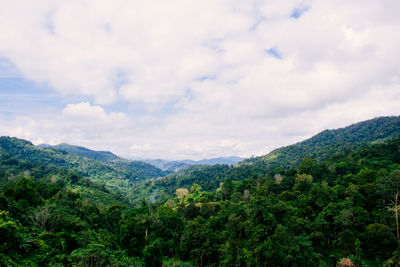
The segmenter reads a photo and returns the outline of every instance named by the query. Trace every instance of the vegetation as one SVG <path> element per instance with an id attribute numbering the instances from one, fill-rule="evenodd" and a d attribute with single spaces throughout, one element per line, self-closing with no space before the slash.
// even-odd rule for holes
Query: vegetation
<path id="1" fill-rule="evenodd" d="M 116 190 L 110 190 L 98 180 L 91 180 L 66 167 L 57 167 L 43 160 L 35 160 L 43 154 L 30 154 L 30 160 L 22 160 L 22 152 L 11 154 L 14 145 L 10 141 L 10 147 L 2 144 L 0 152 L 0 266 L 400 266 L 398 197 L 400 186 L 400 138 L 369 144 L 358 150 L 337 149 L 343 153 L 334 153 L 330 158 L 318 160 L 308 157 L 295 167 L 271 169 L 260 164 L 218 165 L 212 167 L 196 166 L 166 178 L 144 181 L 145 186 L 137 186 L 136 194 L 151 195 L 153 201 L 143 199 L 139 204 L 134 206 Z M 154 189 L 164 188 L 163 198 L 155 199 Z"/>
<path id="2" fill-rule="evenodd" d="M 400 116 L 395 117 L 381 117 L 357 123 L 344 128 L 333 130 L 326 130 L 316 135 L 311 138 L 293 145 L 288 146 L 277 149 L 265 156 L 252 158 L 242 163 L 260 164 L 265 166 L 270 169 L 276 168 L 297 167 L 305 158 L 312 158 L 318 161 L 330 158 L 332 156 L 350 150 L 358 149 L 363 146 L 373 143 L 378 143 L 391 138 L 399 137 L 400 131 Z"/>
<path id="3" fill-rule="evenodd" d="M 96 181 L 104 184 L 107 189 L 114 192 L 118 192 L 123 194 L 129 198 L 133 195 L 131 190 L 134 184 L 139 181 L 150 179 L 165 175 L 163 171 L 149 164 L 141 162 L 131 161 L 111 156 L 106 152 L 97 152 L 82 148 L 81 155 L 77 155 L 66 151 L 48 147 L 38 147 L 27 141 L 21 139 L 6 137 L 0 137 L 0 150 L 12 156 L 16 160 L 67 169 L 75 172 L 80 175 L 88 178 L 92 181 Z M 109 159 L 114 158 L 109 162 L 104 155 L 109 155 Z M 84 150 L 87 150 L 85 156 L 82 155 Z M 97 156 L 97 160 L 91 159 Z"/>
<path id="4" fill-rule="evenodd" d="M 283 171 L 279 175 L 259 177 L 240 181 L 226 180 L 216 191 L 206 191 L 196 183 L 188 190 L 178 190 L 178 196 L 157 204 L 144 203 L 132 209 L 121 201 L 109 205 L 89 199 L 75 184 L 82 186 L 86 179 L 58 169 L 24 163 L 2 153 L 1 164 L 2 182 L 0 222 L 1 239 L 0 258 L 3 265 L 60 265 L 105 266 L 115 264 L 121 266 L 175 266 L 264 266 L 332 266 L 339 262 L 352 261 L 355 265 L 374 266 L 385 264 L 394 266 L 400 263 L 397 231 L 395 202 L 400 184 L 400 139 L 367 147 L 359 152 L 348 152 L 318 163 L 307 159 L 300 167 Z"/>
<path id="5" fill-rule="evenodd" d="M 71 145 L 63 143 L 58 145 L 53 146 L 47 145 L 39 145 L 40 147 L 47 148 L 51 148 L 55 150 L 59 150 L 63 151 L 80 156 L 89 158 L 95 160 L 100 161 L 105 163 L 109 163 L 116 160 L 119 160 L 120 158 L 114 154 L 110 152 L 106 151 L 94 151 L 83 147 Z"/>
<path id="6" fill-rule="evenodd" d="M 269 176 L 273 176 L 293 167 L 298 167 L 303 171 L 308 170 L 313 163 L 325 160 L 333 156 L 352 151 L 359 150 L 368 145 L 380 143 L 390 139 L 400 137 L 400 116 L 396 117 L 382 117 L 358 123 L 341 129 L 324 131 L 309 139 L 302 142 L 275 150 L 265 156 L 248 159 L 234 165 L 193 166 L 176 173 L 168 175 L 155 181 L 147 181 L 135 185 L 136 194 L 134 199 L 140 199 L 144 197 L 153 200 L 161 200 L 167 197 L 173 196 L 176 189 L 183 187 L 189 189 L 193 183 L 197 183 L 205 190 L 215 190 L 228 178 L 233 181 L 242 181 L 246 179 L 255 179 L 259 177 Z"/>

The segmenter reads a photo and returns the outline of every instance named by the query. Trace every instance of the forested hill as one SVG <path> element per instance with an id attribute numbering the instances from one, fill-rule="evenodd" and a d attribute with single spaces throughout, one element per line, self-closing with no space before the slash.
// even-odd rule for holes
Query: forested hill
<path id="1" fill-rule="evenodd" d="M 137 192 L 141 192 L 139 197 L 147 197 L 151 196 L 152 199 L 161 199 L 167 195 L 172 195 L 178 187 L 190 188 L 193 183 L 198 183 L 204 190 L 214 190 L 219 187 L 220 183 L 228 179 L 239 181 L 250 178 L 252 179 L 265 176 L 278 174 L 290 168 L 297 167 L 304 162 L 302 168 L 307 168 L 307 164 L 313 164 L 313 161 L 321 161 L 335 155 L 350 151 L 357 151 L 368 145 L 383 142 L 388 139 L 395 138 L 400 135 L 400 116 L 395 117 L 381 117 L 357 123 L 344 128 L 333 130 L 326 130 L 318 134 L 311 138 L 299 143 L 277 149 L 265 156 L 249 159 L 232 166 L 225 165 L 203 166 L 193 166 L 177 173 L 169 175 L 156 181 L 150 181 L 142 184 L 140 188 L 137 188 Z"/>
<path id="2" fill-rule="evenodd" d="M 68 152 L 47 147 L 40 147 L 34 146 L 31 142 L 20 139 L 8 137 L 0 137 L 0 150 L 12 155 L 15 159 L 22 160 L 26 162 L 36 162 L 41 164 L 63 168 L 73 171 L 75 171 L 81 175 L 96 181 L 103 181 L 110 188 L 116 187 L 124 192 L 128 191 L 134 181 L 135 182 L 152 178 L 156 178 L 165 175 L 163 171 L 147 163 L 130 161 L 121 159 L 114 162 L 107 163 L 86 157 L 76 155 Z"/>
<path id="3" fill-rule="evenodd" d="M 95 151 L 84 147 L 66 144 L 67 143 L 64 143 L 53 146 L 49 145 L 39 145 L 39 147 L 47 148 L 51 148 L 56 150 L 60 150 L 80 156 L 86 157 L 95 160 L 107 163 L 109 163 L 116 160 L 120 160 L 121 158 L 114 154 L 108 151 Z"/>
<path id="4" fill-rule="evenodd" d="M 251 163 L 265 165 L 268 169 L 272 169 L 276 167 L 293 167 L 297 166 L 306 158 L 312 158 L 318 161 L 326 159 L 335 154 L 341 153 L 350 150 L 359 149 L 365 145 L 380 142 L 390 138 L 396 138 L 400 136 L 400 116 L 389 116 L 387 117 L 381 117 L 357 123 L 344 128 L 332 130 L 326 130 L 306 140 L 296 144 L 276 149 L 267 155 L 246 160 L 242 164 Z"/>
<path id="5" fill-rule="evenodd" d="M 58 145 L 53 146 L 47 145 L 38 145 L 42 147 L 48 148 L 65 152 L 79 156 L 84 157 L 105 163 L 110 164 L 115 167 L 120 168 L 124 170 L 133 170 L 137 181 L 160 177 L 164 176 L 169 172 L 164 172 L 163 170 L 152 164 L 146 162 L 140 161 L 130 160 L 122 158 L 108 151 L 95 151 L 84 147 L 71 145 L 63 143 Z"/>
<path id="6" fill-rule="evenodd" d="M 124 200 L 88 180 L 66 170 L 17 159 L 0 148 L 0 266 L 140 266 L 144 267 L 171 266 L 191 267 L 216 266 L 400 266 L 399 230 L 395 215 L 399 208 L 395 205 L 400 189 L 400 139 L 368 146 L 360 151 L 349 151 L 322 161 L 283 171 L 278 175 L 267 175 L 255 178 L 249 172 L 243 181 L 233 181 L 235 173 L 230 173 L 218 190 L 207 190 L 194 183 L 189 189 L 180 188 L 175 196 L 158 203 L 142 202 L 140 206 L 134 207 L 120 205 Z M 209 169 L 195 169 L 199 178 L 209 175 Z M 230 166 L 219 165 L 221 174 Z M 17 139 L 23 146 L 32 145 Z M 250 171 L 255 166 L 247 165 Z"/>
<path id="7" fill-rule="evenodd" d="M 313 146 L 316 160 L 305 158 L 298 167 L 287 168 L 288 164 L 272 168 L 268 162 L 259 159 L 236 165 L 195 166 L 164 178 L 145 181 L 143 188 L 129 179 L 127 167 L 122 164 L 102 162 L 51 148 L 40 148 L 27 141 L 15 138 L 0 137 L 0 266 L 372 266 L 400 266 L 400 234 L 395 215 L 399 209 L 396 200 L 400 191 L 400 139 L 391 139 L 399 133 L 399 117 L 387 117 L 364 122 L 333 131 L 327 131 L 292 147 L 305 146 L 302 154 L 288 154 L 285 159 L 309 157 Z M 133 207 L 118 191 L 118 187 L 132 200 L 141 195 L 149 197 Z M 163 197 L 154 202 L 156 192 L 163 191 Z M 75 172 L 87 175 L 90 179 L 83 177 Z"/>
<path id="8" fill-rule="evenodd" d="M 49 165 L 42 164 L 37 161 L 27 160 L 21 160 L 8 153 L 4 150 L 0 148 L 0 191 L 6 191 L 15 186 L 21 186 L 20 190 L 34 185 L 35 189 L 45 198 L 55 197 L 58 194 L 64 194 L 68 190 L 75 193 L 75 198 L 79 196 L 88 201 L 99 204 L 107 205 L 114 204 L 119 204 L 130 205 L 129 200 L 122 196 L 120 192 L 113 192 L 107 189 L 103 183 L 94 181 L 88 178 L 82 176 L 73 171 L 67 169 Z M 31 204 L 41 202 L 39 195 L 35 194 L 24 193 L 19 193 L 18 197 L 25 199 Z M 15 208 L 14 212 L 18 212 L 28 207 L 22 207 L 28 203 L 21 203 L 21 206 Z M 6 202 L 0 203 L 0 210 L 5 208 Z M 2 201 L 0 194 L 0 202 Z"/>

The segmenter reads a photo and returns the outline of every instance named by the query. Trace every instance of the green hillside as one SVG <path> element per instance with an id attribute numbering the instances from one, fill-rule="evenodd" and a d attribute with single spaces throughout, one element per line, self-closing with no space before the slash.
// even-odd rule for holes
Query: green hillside
<path id="1" fill-rule="evenodd" d="M 131 191 L 133 184 L 143 180 L 155 178 L 164 175 L 162 171 L 149 164 L 139 162 L 135 162 L 121 159 L 115 162 L 111 162 L 107 163 L 69 153 L 65 151 L 44 147 L 38 147 L 27 141 L 21 139 L 6 137 L 0 137 L 0 150 L 14 157 L 15 159 L 27 162 L 34 162 L 40 164 L 62 168 L 77 172 L 78 174 L 91 179 L 93 181 L 98 181 L 104 183 L 109 190 L 121 192 L 128 196 L 133 193 Z"/>
<path id="2" fill-rule="evenodd" d="M 110 152 L 106 151 L 96 151 L 85 148 L 80 146 L 76 146 L 67 144 L 60 144 L 55 146 L 50 146 L 46 145 L 46 147 L 56 150 L 62 151 L 79 156 L 84 157 L 105 163 L 110 164 L 115 167 L 120 171 L 120 169 L 129 171 L 133 171 L 137 181 L 160 177 L 166 175 L 166 173 L 160 169 L 152 165 L 145 162 L 128 160 L 120 157 Z"/>
<path id="3" fill-rule="evenodd" d="M 306 158 L 312 158 L 318 161 L 326 159 L 335 154 L 341 153 L 347 150 L 353 150 L 358 149 L 364 145 L 381 142 L 389 138 L 396 138 L 400 136 L 400 116 L 394 116 L 390 117 L 381 117 L 357 123 L 344 128 L 332 130 L 326 130 L 306 140 L 293 145 L 279 148 L 264 156 L 252 158 L 245 161 L 242 163 L 257 163 L 261 162 L 271 169 L 277 167 L 292 167 L 297 166 Z"/>
<path id="4" fill-rule="evenodd" d="M 217 190 L 206 190 L 196 183 L 187 190 L 180 189 L 176 197 L 172 196 L 162 202 L 154 204 L 144 202 L 135 208 L 120 204 L 119 196 L 105 191 L 101 194 L 101 186 L 66 170 L 17 159 L 0 149 L 0 266 L 7 266 L 341 266 L 398 266 L 400 262 L 399 233 L 397 229 L 395 198 L 400 191 L 400 139 L 369 145 L 358 151 L 347 151 L 325 160 L 296 168 L 281 171 L 279 175 L 267 175 L 256 178 L 249 176 L 241 181 L 234 181 L 235 176 L 229 176 Z M 210 174 L 209 170 L 193 169 L 199 179 Z M 227 172 L 225 164 L 218 169 L 223 173 Z M 89 194 L 103 200 L 89 199 Z M 344 262 L 351 265 L 336 265 Z"/>
<path id="5" fill-rule="evenodd" d="M 236 165 L 194 166 L 172 175 L 148 180 L 130 180 L 122 175 L 130 161 L 106 163 L 51 148 L 38 148 L 23 139 L 0 137 L 0 266 L 369 266 L 400 266 L 400 223 L 396 218 L 399 208 L 397 199 L 400 193 L 400 138 L 395 138 L 399 133 L 399 117 L 385 117 L 358 123 L 342 129 L 325 131 L 303 142 L 273 151 L 269 156 L 252 159 Z M 279 150 L 281 154 L 272 158 Z"/>
<path id="6" fill-rule="evenodd" d="M 173 195 L 176 189 L 183 187 L 188 189 L 195 183 L 199 184 L 204 190 L 215 190 L 227 179 L 239 181 L 250 178 L 254 179 L 268 175 L 274 175 L 291 168 L 297 167 L 304 161 L 302 168 L 307 168 L 307 164 L 313 164 L 313 160 L 320 161 L 345 152 L 359 150 L 368 145 L 382 142 L 400 136 L 400 116 L 395 117 L 382 117 L 357 123 L 347 127 L 334 130 L 326 130 L 302 142 L 277 149 L 265 156 L 248 159 L 232 166 L 226 165 L 202 166 L 197 166 L 191 167 L 174 174 L 168 175 L 155 181 L 150 181 L 144 182 L 137 186 L 136 190 L 138 199 L 145 197 L 152 199 L 163 199 L 164 197 Z"/>
<path id="7" fill-rule="evenodd" d="M 99 161 L 106 163 L 109 163 L 115 160 L 121 159 L 119 157 L 112 153 L 107 151 L 95 151 L 88 149 L 84 147 L 71 145 L 64 143 L 53 146 L 46 145 L 46 147 L 64 151 L 73 154 L 80 156 L 86 157 L 94 160 Z"/>
<path id="8" fill-rule="evenodd" d="M 63 190 L 69 190 L 72 192 L 79 193 L 83 199 L 89 200 L 97 203 L 108 204 L 112 203 L 130 205 L 128 199 L 124 197 L 118 192 L 113 192 L 107 189 L 103 183 L 94 181 L 80 175 L 75 171 L 39 163 L 39 161 L 25 160 L 20 160 L 1 149 L 0 152 L 0 187 L 4 189 L 11 185 L 15 184 L 19 179 L 24 178 L 30 179 L 37 184 L 39 191 L 48 196 L 53 196 L 57 193 Z"/>

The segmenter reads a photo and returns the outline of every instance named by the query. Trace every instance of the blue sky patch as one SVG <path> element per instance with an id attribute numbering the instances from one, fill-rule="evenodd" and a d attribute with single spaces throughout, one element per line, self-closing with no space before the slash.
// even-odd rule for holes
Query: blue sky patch
<path id="1" fill-rule="evenodd" d="M 270 55 L 278 59 L 281 59 L 282 57 L 280 53 L 279 53 L 277 49 L 273 48 L 269 48 L 271 49 L 266 49 L 265 52 Z"/>
<path id="2" fill-rule="evenodd" d="M 63 110 L 68 103 L 88 102 L 93 102 L 91 97 L 77 96 L 69 96 L 63 95 L 54 90 L 46 83 L 37 83 L 21 77 L 0 77 L 0 113 L 11 114 L 21 114 L 54 112 L 56 110 Z"/>
<path id="3" fill-rule="evenodd" d="M 297 9 L 296 7 L 290 16 L 292 18 L 297 19 L 301 17 L 305 12 L 309 10 L 309 7 L 298 7 Z"/>

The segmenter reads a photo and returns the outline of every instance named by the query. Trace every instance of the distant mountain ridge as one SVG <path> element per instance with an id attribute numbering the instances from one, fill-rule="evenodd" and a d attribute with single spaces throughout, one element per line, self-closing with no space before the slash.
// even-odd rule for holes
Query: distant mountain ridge
<path id="1" fill-rule="evenodd" d="M 99 161 L 109 163 L 113 161 L 123 159 L 116 155 L 111 152 L 107 151 L 97 151 L 89 149 L 85 147 L 72 145 L 64 143 L 53 146 L 45 144 L 38 145 L 39 147 L 44 148 L 49 148 L 57 150 L 61 150 L 78 156 L 85 157 Z"/>
<path id="2" fill-rule="evenodd" d="M 198 161 L 192 160 L 183 160 L 169 161 L 160 159 L 156 159 L 152 160 L 153 159 L 141 160 L 152 165 L 165 171 L 176 172 L 187 168 L 194 165 L 208 165 L 225 164 L 230 165 L 235 164 L 245 159 L 243 158 L 238 157 L 234 156 L 230 156 L 232 157 L 220 157 L 207 159 L 197 160 Z"/>
<path id="3" fill-rule="evenodd" d="M 99 161 L 108 163 L 114 161 L 112 160 L 117 160 L 121 159 L 121 158 L 111 152 L 107 151 L 96 151 L 80 146 L 72 145 L 64 143 L 52 146 L 51 145 L 43 144 L 39 145 L 39 147 L 46 148 L 50 148 L 58 150 L 62 150 L 79 156 L 83 156 L 92 159 Z"/>
<path id="4" fill-rule="evenodd" d="M 195 183 L 199 184 L 205 190 L 213 190 L 217 188 L 227 179 L 238 181 L 273 175 L 298 166 L 307 158 L 311 158 L 320 161 L 330 158 L 336 154 L 342 154 L 350 150 L 360 150 L 364 147 L 373 144 L 400 137 L 400 116 L 393 116 L 389 117 L 381 117 L 353 124 L 347 127 L 331 130 L 325 130 L 306 140 L 289 146 L 279 148 L 264 156 L 247 159 L 231 165 L 226 164 L 204 165 L 199 164 L 188 165 L 197 161 L 167 162 L 159 159 L 154 162 L 169 171 L 164 171 L 146 162 L 126 160 L 106 151 L 94 151 L 86 148 L 64 144 L 52 147 L 47 145 L 38 147 L 27 141 L 21 139 L 8 137 L 0 137 L 0 153 L 5 152 L 17 159 L 27 162 L 33 161 L 42 164 L 54 166 L 77 172 L 83 176 L 103 181 L 109 189 L 115 188 L 129 195 L 135 200 L 139 200 L 143 198 L 161 199 L 160 194 L 174 194 L 176 189 L 182 187 L 189 188 Z"/>

